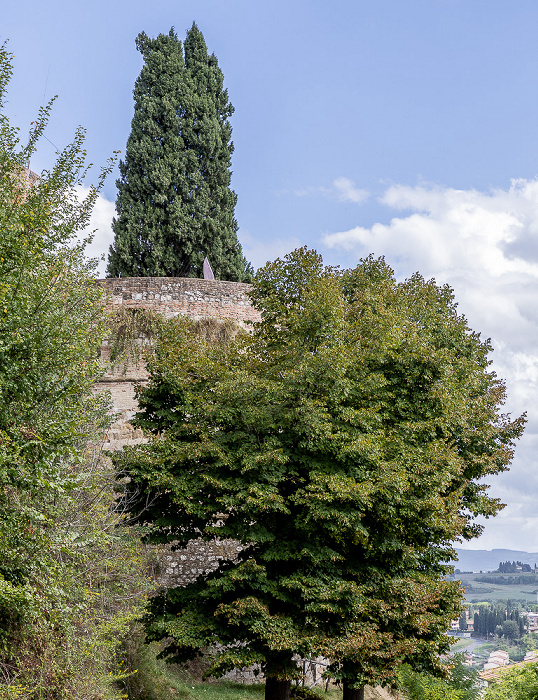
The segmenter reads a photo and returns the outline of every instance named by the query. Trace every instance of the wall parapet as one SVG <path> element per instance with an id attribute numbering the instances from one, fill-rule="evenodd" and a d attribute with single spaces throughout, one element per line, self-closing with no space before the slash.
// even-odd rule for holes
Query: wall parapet
<path id="1" fill-rule="evenodd" d="M 195 319 L 206 317 L 212 317 L 235 320 L 242 325 L 260 320 L 260 313 L 252 306 L 248 292 L 252 286 L 245 283 L 194 278 L 156 277 L 140 277 L 138 278 L 109 278 L 97 280 L 106 292 L 110 307 L 122 305 L 129 307 L 140 307 L 157 311 L 167 318 L 177 315 L 185 315 Z"/>

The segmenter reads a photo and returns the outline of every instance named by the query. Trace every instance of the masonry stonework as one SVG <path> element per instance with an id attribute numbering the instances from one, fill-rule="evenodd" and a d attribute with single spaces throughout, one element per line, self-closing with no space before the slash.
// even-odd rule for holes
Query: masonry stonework
<path id="1" fill-rule="evenodd" d="M 168 318 L 180 314 L 186 315 L 195 319 L 209 317 L 235 320 L 242 325 L 259 320 L 259 312 L 252 306 L 248 293 L 250 288 L 248 284 L 225 281 L 190 278 L 164 278 L 145 277 L 141 278 L 117 278 L 98 280 L 105 290 L 111 307 L 122 305 L 129 307 L 139 307 L 156 310 Z"/>

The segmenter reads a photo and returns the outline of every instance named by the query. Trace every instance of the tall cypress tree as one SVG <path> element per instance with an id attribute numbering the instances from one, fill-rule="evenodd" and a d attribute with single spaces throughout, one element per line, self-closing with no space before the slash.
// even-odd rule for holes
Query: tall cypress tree
<path id="1" fill-rule="evenodd" d="M 134 88 L 135 110 L 124 162 L 120 162 L 120 177 L 118 181 L 117 216 L 113 223 L 115 238 L 109 254 L 108 272 L 109 276 L 169 276 L 202 277 L 204 257 L 208 257 L 216 278 L 237 281 L 249 281 L 253 269 L 246 261 L 237 238 L 237 223 L 234 216 L 237 195 L 230 189 L 232 144 L 229 119 L 234 109 L 223 86 L 223 76 L 214 55 L 209 56 L 203 35 L 194 23 L 182 45 L 173 29 L 152 39 L 142 32 L 135 42 L 145 61 Z"/>

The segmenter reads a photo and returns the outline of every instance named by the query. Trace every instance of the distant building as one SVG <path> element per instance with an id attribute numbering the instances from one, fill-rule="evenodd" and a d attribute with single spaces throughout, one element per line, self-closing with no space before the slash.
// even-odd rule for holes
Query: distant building
<path id="1" fill-rule="evenodd" d="M 508 652 L 500 650 L 495 650 L 489 654 L 488 662 L 485 664 L 484 669 L 487 670 L 486 667 L 491 668 L 500 667 L 505 666 L 509 664 L 509 656 Z"/>
<path id="2" fill-rule="evenodd" d="M 461 614 L 465 616 L 465 625 L 463 631 L 460 625 L 461 619 L 452 620 L 451 623 L 450 630 L 456 632 L 464 632 L 464 637 L 469 635 L 465 634 L 466 633 L 470 633 L 474 631 L 474 618 L 471 618 L 467 609 Z"/>

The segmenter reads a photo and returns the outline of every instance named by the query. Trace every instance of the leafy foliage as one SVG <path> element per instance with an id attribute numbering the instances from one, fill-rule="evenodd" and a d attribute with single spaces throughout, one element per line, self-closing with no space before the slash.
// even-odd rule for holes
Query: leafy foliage
<path id="1" fill-rule="evenodd" d="M 150 444 L 126 452 L 117 461 L 130 479 L 131 508 L 140 521 L 151 524 L 154 541 L 176 541 L 179 547 L 194 537 L 235 539 L 243 546 L 236 561 L 222 561 L 218 570 L 152 600 L 149 637 L 171 640 L 165 653 L 180 661 L 192 658 L 208 645 L 219 644 L 212 673 L 260 662 L 268 678 L 289 679 L 299 674 L 292 655 L 324 654 L 334 662 L 328 671 L 344 684 L 344 698 L 367 684 L 395 682 L 397 666 L 405 659 L 421 670 L 439 668 L 437 654 L 449 647 L 444 631 L 460 611 L 461 594 L 458 583 L 445 580 L 454 539 L 479 535 L 475 515 L 494 515 L 502 505 L 488 495 L 482 478 L 506 469 L 524 419 L 511 420 L 498 412 L 505 396 L 502 382 L 488 369 L 489 342 L 482 342 L 456 311 L 451 290 L 417 276 L 398 284 L 383 259 L 368 258 L 346 273 L 324 266 L 316 252 L 301 249 L 259 270 L 250 296 L 263 317 L 250 336 L 241 335 L 229 344 L 209 344 L 195 332 L 191 321 L 174 318 L 165 329 L 150 363 L 151 381 L 140 397 L 138 424 L 154 436 Z"/>
<path id="2" fill-rule="evenodd" d="M 83 130 L 79 129 L 72 144 L 58 154 L 54 167 L 37 177 L 25 168 L 48 121 L 51 104 L 41 109 L 27 145 L 23 147 L 2 108 L 0 115 L 0 600 L 0 697 L 33 699 L 115 697 L 114 678 L 121 673 L 113 657 L 114 649 L 132 618 L 139 615 L 138 602 L 149 585 L 142 576 L 147 559 L 135 535 L 122 527 L 122 513 L 111 508 L 119 489 L 109 464 L 103 462 L 99 442 L 108 421 L 106 397 L 92 395 L 92 386 L 100 371 L 97 354 L 104 328 L 104 298 L 90 275 L 96 265 L 84 258 L 84 245 L 76 237 L 86 228 L 94 201 L 112 162 L 104 170 L 97 185 L 81 203 L 74 190 L 86 173 Z M 0 106 L 4 106 L 6 88 L 12 71 L 10 55 L 5 45 L 0 48 Z"/>
<path id="3" fill-rule="evenodd" d="M 114 309 L 109 313 L 107 321 L 108 331 L 107 336 L 110 352 L 110 362 L 114 365 L 123 364 L 125 370 L 130 362 L 135 363 L 139 362 L 144 351 L 149 349 L 152 340 L 159 331 L 163 322 L 163 316 L 155 311 L 143 308 L 126 308 L 122 307 Z"/>
<path id="4" fill-rule="evenodd" d="M 290 695 L 291 700 L 318 700 L 320 696 L 317 692 L 308 688 L 297 685 L 292 685 Z"/>
<path id="5" fill-rule="evenodd" d="M 244 259 L 237 237 L 237 223 L 234 217 L 236 194 L 230 189 L 232 145 L 229 118 L 233 112 L 216 58 L 208 55 L 205 40 L 194 23 L 182 45 L 173 30 L 154 39 L 141 32 L 136 43 L 145 63 L 134 88 L 135 110 L 124 162 L 119 163 L 121 176 L 118 182 L 117 217 L 113 224 L 115 239 L 110 251 L 108 270 L 109 276 L 169 276 L 202 277 L 204 256 L 209 258 L 216 278 L 238 281 L 249 281 L 253 269 Z"/>
<path id="6" fill-rule="evenodd" d="M 485 700 L 534 700 L 538 695 L 538 664 L 534 663 L 506 670 L 494 684 L 489 686 L 485 695 Z"/>
<path id="7" fill-rule="evenodd" d="M 451 676 L 445 680 L 428 674 L 415 672 L 409 665 L 405 664 L 400 668 L 398 676 L 400 686 L 404 691 L 408 700 L 477 700 L 480 694 L 479 689 L 475 686 L 476 672 L 468 668 L 466 675 L 462 677 L 462 667 L 460 663 L 456 677 Z"/>

